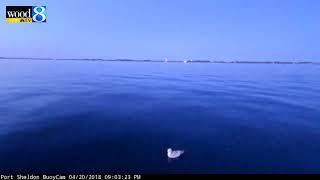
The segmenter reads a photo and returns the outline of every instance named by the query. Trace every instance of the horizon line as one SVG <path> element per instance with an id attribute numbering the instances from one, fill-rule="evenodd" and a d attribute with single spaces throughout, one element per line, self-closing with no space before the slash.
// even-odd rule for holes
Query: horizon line
<path id="1" fill-rule="evenodd" d="M 241 63 L 270 64 L 320 64 L 320 61 L 316 61 L 298 60 L 273 60 L 275 61 L 269 60 L 218 60 L 200 60 L 186 59 L 180 60 L 176 59 L 168 60 L 168 58 L 164 58 L 164 60 L 148 59 L 140 59 L 120 58 L 113 59 L 97 58 L 46 58 L 26 57 L 0 57 L 1 60 L 9 59 L 20 60 L 52 60 L 50 61 L 58 60 L 56 61 L 63 60 L 86 61 L 117 61 L 122 62 L 120 61 L 141 62 L 173 62 L 194 63 Z"/>

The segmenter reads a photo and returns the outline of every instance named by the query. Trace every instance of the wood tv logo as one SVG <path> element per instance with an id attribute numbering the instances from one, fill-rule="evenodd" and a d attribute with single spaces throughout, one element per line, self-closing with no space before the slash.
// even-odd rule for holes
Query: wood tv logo
<path id="1" fill-rule="evenodd" d="M 46 22 L 46 6 L 6 6 L 6 22 L 9 23 L 41 23 Z"/>

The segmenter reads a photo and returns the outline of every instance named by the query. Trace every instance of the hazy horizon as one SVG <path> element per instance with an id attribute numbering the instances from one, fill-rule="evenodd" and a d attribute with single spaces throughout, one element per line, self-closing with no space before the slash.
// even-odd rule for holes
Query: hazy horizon
<path id="1" fill-rule="evenodd" d="M 22 61 L 77 61 L 89 61 L 110 62 L 128 62 L 133 63 L 131 62 L 142 63 L 148 62 L 151 63 L 161 63 L 165 62 L 170 63 L 191 63 L 196 64 L 200 63 L 219 64 L 280 64 L 278 65 L 284 64 L 297 65 L 295 64 L 302 65 L 319 65 L 320 61 L 297 60 L 259 60 L 235 60 L 229 59 L 229 60 L 207 59 L 153 59 L 138 59 L 122 58 L 117 59 L 95 58 L 45 58 L 27 57 L 21 58 L 23 57 L 1 57 L 0 55 L 0 60 L 7 61 L 13 60 Z"/>

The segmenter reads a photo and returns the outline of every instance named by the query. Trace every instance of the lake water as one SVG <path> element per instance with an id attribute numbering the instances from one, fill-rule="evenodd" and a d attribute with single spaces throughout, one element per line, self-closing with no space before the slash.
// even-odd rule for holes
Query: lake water
<path id="1" fill-rule="evenodd" d="M 73 61 L 46 61 L 0 60 L 0 172 L 9 172 L 94 173 L 308 173 L 320 173 L 320 65 L 294 65 L 210 64 L 108 62 Z M 165 155 L 168 147 L 185 150 L 185 154 L 179 160 L 169 161 Z"/>

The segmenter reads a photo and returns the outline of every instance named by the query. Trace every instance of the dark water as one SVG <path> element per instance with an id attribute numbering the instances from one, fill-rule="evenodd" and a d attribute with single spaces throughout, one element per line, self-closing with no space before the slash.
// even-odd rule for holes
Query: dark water
<path id="1" fill-rule="evenodd" d="M 141 173 L 298 173 L 320 172 L 320 66 L 312 65 L 267 65 L 213 64 L 153 63 L 96 62 L 64 61 L 59 62 L 43 61 L 8 61 L 0 61 L 0 172 L 70 172 Z M 174 149 L 184 149 L 187 153 L 179 160 L 169 162 L 166 156 L 166 150 L 169 146 Z"/>

